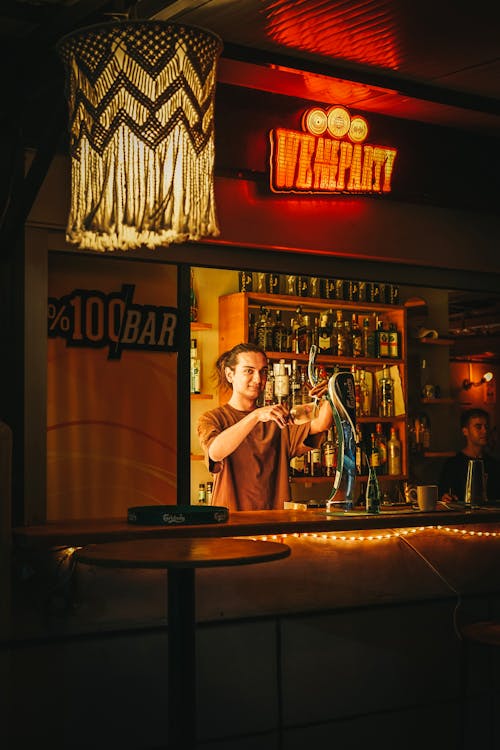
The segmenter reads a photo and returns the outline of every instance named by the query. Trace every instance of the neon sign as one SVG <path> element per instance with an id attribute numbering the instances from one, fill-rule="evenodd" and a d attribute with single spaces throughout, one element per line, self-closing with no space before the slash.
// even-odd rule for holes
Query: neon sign
<path id="1" fill-rule="evenodd" d="M 270 186 L 274 193 L 321 193 L 382 194 L 391 192 L 391 181 L 397 149 L 364 143 L 368 133 L 368 124 L 362 116 L 352 117 L 345 107 L 333 106 L 326 110 L 317 107 L 307 110 L 302 117 L 302 132 L 279 127 L 270 131 L 271 152 L 270 161 Z"/>

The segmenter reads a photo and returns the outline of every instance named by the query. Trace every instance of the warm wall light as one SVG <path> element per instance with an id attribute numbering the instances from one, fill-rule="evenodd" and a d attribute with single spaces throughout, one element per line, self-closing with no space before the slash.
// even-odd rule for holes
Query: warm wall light
<path id="1" fill-rule="evenodd" d="M 463 379 L 462 387 L 464 390 L 468 390 L 473 387 L 477 387 L 485 383 L 490 382 L 493 378 L 493 373 L 489 371 L 482 376 L 480 380 L 476 382 L 472 382 L 471 380 L 467 379 Z"/>
<path id="2" fill-rule="evenodd" d="M 202 29 L 160 21 L 138 21 L 126 20 L 82 29 L 63 38 L 57 46 L 66 70 L 66 85 L 70 116 L 72 178 L 71 205 L 66 238 L 80 247 L 102 251 L 125 250 L 142 246 L 154 247 L 219 234 L 215 209 L 213 177 L 214 155 L 214 102 L 217 60 L 223 48 L 219 37 Z"/>

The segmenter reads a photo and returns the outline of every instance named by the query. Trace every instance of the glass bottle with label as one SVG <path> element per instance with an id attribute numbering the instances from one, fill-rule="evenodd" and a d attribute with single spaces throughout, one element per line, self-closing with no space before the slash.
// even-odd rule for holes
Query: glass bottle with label
<path id="1" fill-rule="evenodd" d="M 377 475 L 380 471 L 380 455 L 376 439 L 376 435 L 373 431 L 370 438 L 371 439 L 370 460 L 370 468 L 374 470 Z"/>
<path id="2" fill-rule="evenodd" d="M 400 357 L 399 334 L 395 323 L 389 323 L 388 340 L 388 356 L 391 358 L 396 359 Z"/>
<path id="3" fill-rule="evenodd" d="M 272 365 L 268 362 L 268 372 L 265 386 L 264 391 L 264 405 L 268 406 L 276 403 L 275 392 L 275 384 L 274 369 Z"/>
<path id="4" fill-rule="evenodd" d="M 280 359 L 277 368 L 277 372 L 275 372 L 275 379 L 274 390 L 277 403 L 287 405 L 289 398 L 289 376 L 286 368 L 284 359 Z"/>
<path id="5" fill-rule="evenodd" d="M 369 386 L 366 379 L 366 371 L 362 369 L 359 373 L 360 399 L 360 416 L 371 416 L 371 394 Z"/>
<path id="6" fill-rule="evenodd" d="M 308 354 L 312 344 L 312 335 L 311 318 L 309 314 L 303 315 L 299 326 L 298 333 L 298 353 Z"/>
<path id="7" fill-rule="evenodd" d="M 206 490 L 205 483 L 199 483 L 198 496 L 198 503 L 201 504 L 206 504 Z"/>
<path id="8" fill-rule="evenodd" d="M 190 360 L 190 390 L 191 394 L 201 394 L 201 363 L 198 354 L 197 343 L 197 339 L 191 339 Z"/>
<path id="9" fill-rule="evenodd" d="M 291 363 L 291 369 L 289 385 L 289 398 L 290 408 L 293 409 L 297 404 L 301 403 L 300 394 L 300 375 L 296 359 L 293 359 Z"/>
<path id="10" fill-rule="evenodd" d="M 343 314 L 342 310 L 337 310 L 335 314 L 336 318 L 334 325 L 332 349 L 333 354 L 339 356 L 347 356 L 348 348 L 346 337 L 346 331 L 344 325 Z"/>
<path id="11" fill-rule="evenodd" d="M 213 481 L 208 481 L 206 484 L 206 504 L 211 505 L 213 501 Z"/>
<path id="12" fill-rule="evenodd" d="M 278 352 L 282 352 L 286 351 L 286 333 L 284 324 L 282 321 L 282 317 L 281 310 L 276 310 L 274 321 L 272 328 L 272 350 Z"/>
<path id="13" fill-rule="evenodd" d="M 371 323 L 369 317 L 365 317 L 363 321 L 363 356 L 370 358 L 376 358 L 376 347 L 375 332 Z"/>
<path id="14" fill-rule="evenodd" d="M 318 334 L 318 349 L 320 355 L 332 355 L 332 328 L 330 316 L 328 312 L 321 313 Z"/>
<path id="15" fill-rule="evenodd" d="M 310 454 L 311 476 L 322 476 L 322 450 L 320 446 L 311 449 Z"/>
<path id="16" fill-rule="evenodd" d="M 391 426 L 390 431 L 390 437 L 387 446 L 388 470 L 388 474 L 391 476 L 396 476 L 402 474 L 401 457 L 401 451 L 402 453 L 401 443 L 398 437 L 395 427 Z"/>
<path id="17" fill-rule="evenodd" d="M 380 513 L 381 497 L 380 489 L 376 472 L 374 467 L 370 465 L 366 489 L 366 511 L 372 514 L 376 514 Z"/>
<path id="18" fill-rule="evenodd" d="M 382 423 L 378 422 L 376 424 L 375 438 L 377 445 L 379 456 L 379 474 L 385 474 L 387 471 L 387 459 L 388 455 L 387 440 L 385 435 L 383 429 Z"/>
<path id="19" fill-rule="evenodd" d="M 259 319 L 257 325 L 257 344 L 265 351 L 272 351 L 272 327 L 269 318 L 269 314 L 267 309 L 262 306 L 260 306 Z"/>
<path id="20" fill-rule="evenodd" d="M 363 339 L 362 332 L 357 319 L 357 315 L 354 313 L 352 314 L 351 329 L 352 351 L 352 357 L 359 357 L 363 356 Z"/>
<path id="21" fill-rule="evenodd" d="M 378 408 L 379 416 L 388 417 L 394 416 L 394 382 L 390 374 L 389 367 L 384 365 L 378 387 Z"/>
<path id="22" fill-rule="evenodd" d="M 389 358 L 389 336 L 388 331 L 385 327 L 383 321 L 379 321 L 377 325 L 377 334 L 376 338 L 377 350 L 377 356 L 380 358 Z"/>
<path id="23" fill-rule="evenodd" d="M 322 455 L 321 459 L 322 465 L 322 475 L 325 476 L 331 477 L 335 476 L 336 466 L 337 451 L 333 428 L 329 428 L 327 434 L 327 438 L 322 445 Z"/>
<path id="24" fill-rule="evenodd" d="M 190 274 L 190 322 L 198 322 L 198 302 L 195 284 L 194 275 L 193 269 L 191 267 Z"/>
<path id="25" fill-rule="evenodd" d="M 307 375 L 306 371 L 304 367 L 300 367 L 300 372 L 299 379 L 300 377 L 299 396 L 299 402 L 303 404 L 311 401 L 312 399 L 307 383 Z"/>

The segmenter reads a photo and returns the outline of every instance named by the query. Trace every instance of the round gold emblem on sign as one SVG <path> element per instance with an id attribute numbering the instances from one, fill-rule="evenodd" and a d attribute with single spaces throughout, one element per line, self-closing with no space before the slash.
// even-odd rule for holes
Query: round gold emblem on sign
<path id="1" fill-rule="evenodd" d="M 350 140 L 356 143 L 359 143 L 365 140 L 368 134 L 368 126 L 367 122 L 363 117 L 359 116 L 355 116 L 352 120 L 349 130 L 349 136 Z"/>
<path id="2" fill-rule="evenodd" d="M 343 137 L 349 130 L 351 120 L 348 110 L 342 107 L 337 106 L 329 109 L 327 114 L 328 130 L 332 136 L 339 138 Z"/>
<path id="3" fill-rule="evenodd" d="M 327 128 L 327 116 L 324 110 L 320 108 L 311 108 L 304 113 L 302 120 L 302 127 L 314 136 L 319 136 L 323 134 Z"/>

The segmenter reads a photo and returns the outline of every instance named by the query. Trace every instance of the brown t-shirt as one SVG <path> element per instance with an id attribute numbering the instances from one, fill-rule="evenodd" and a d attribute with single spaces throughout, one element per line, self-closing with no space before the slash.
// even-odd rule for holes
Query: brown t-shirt
<path id="1" fill-rule="evenodd" d="M 289 461 L 293 456 L 300 455 L 310 450 L 310 446 L 303 444 L 310 431 L 310 422 L 296 425 L 292 424 L 281 430 L 275 422 L 258 422 L 236 450 L 220 462 L 215 463 L 209 459 L 208 450 L 211 443 L 219 433 L 241 420 L 248 412 L 238 410 L 226 404 L 203 414 L 198 421 L 197 432 L 209 471 L 214 473 L 213 504 L 226 506 L 231 510 L 283 509 L 284 502 L 290 498 L 289 481 Z"/>

